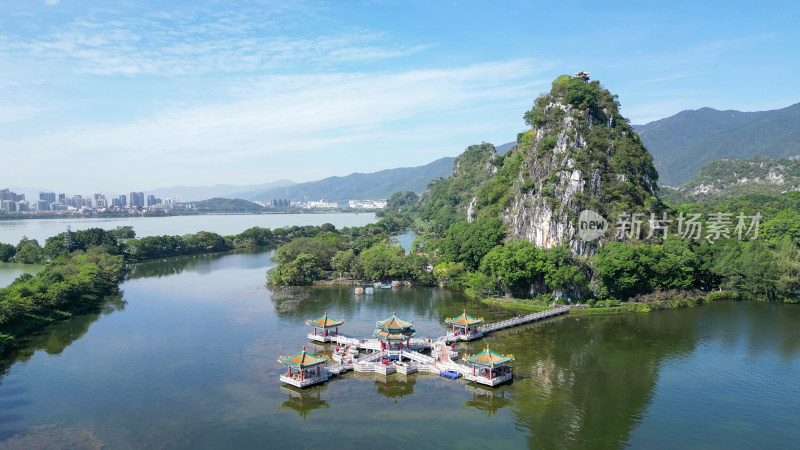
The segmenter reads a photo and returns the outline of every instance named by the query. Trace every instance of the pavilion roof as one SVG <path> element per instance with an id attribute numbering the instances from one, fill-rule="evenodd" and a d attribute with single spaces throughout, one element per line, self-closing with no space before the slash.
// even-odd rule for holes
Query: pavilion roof
<path id="1" fill-rule="evenodd" d="M 315 320 L 307 319 L 306 324 L 312 326 L 326 328 L 338 326 L 344 323 L 344 319 L 333 319 L 329 317 L 327 312 L 325 312 L 324 315 Z"/>
<path id="2" fill-rule="evenodd" d="M 465 361 L 478 365 L 493 367 L 501 365 L 514 359 L 514 355 L 503 355 L 490 350 L 489 346 L 487 345 L 486 349 L 480 353 L 472 356 L 465 357 Z"/>
<path id="3" fill-rule="evenodd" d="M 390 331 L 395 330 L 404 330 L 409 329 L 413 326 L 413 322 L 400 319 L 396 317 L 396 313 L 393 311 L 393 315 L 389 318 L 382 321 L 377 321 L 376 326 L 381 329 Z"/>
<path id="4" fill-rule="evenodd" d="M 483 318 L 476 318 L 467 314 L 465 310 L 464 310 L 463 314 L 458 316 L 454 318 L 447 318 L 445 321 L 450 324 L 464 327 L 479 324 L 485 321 Z"/>
<path id="5" fill-rule="evenodd" d="M 415 330 L 404 330 L 399 332 L 395 332 L 377 329 L 374 333 L 374 337 L 381 340 L 405 340 L 415 335 Z"/>
<path id="6" fill-rule="evenodd" d="M 279 358 L 278 362 L 291 366 L 301 368 L 301 369 L 315 366 L 324 363 L 330 359 L 326 357 L 321 357 L 308 352 L 305 350 L 305 346 L 303 346 L 302 351 L 292 356 L 283 356 Z"/>

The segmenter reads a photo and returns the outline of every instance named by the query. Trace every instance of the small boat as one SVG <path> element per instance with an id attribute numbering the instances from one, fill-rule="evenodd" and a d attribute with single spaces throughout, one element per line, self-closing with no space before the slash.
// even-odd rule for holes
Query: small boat
<path id="1" fill-rule="evenodd" d="M 370 294 L 374 294 L 374 288 L 372 287 L 368 287 L 364 289 L 364 293 L 370 295 Z"/>
<path id="2" fill-rule="evenodd" d="M 457 372 L 453 371 L 445 371 L 440 373 L 440 376 L 445 377 L 452 379 L 456 379 L 462 376 L 461 375 L 461 374 Z"/>
<path id="3" fill-rule="evenodd" d="M 391 283 L 388 283 L 381 285 L 381 289 L 392 289 L 392 285 Z"/>
<path id="4" fill-rule="evenodd" d="M 354 291 L 355 294 L 358 295 L 364 294 L 364 288 L 360 287 L 356 287 Z"/>
<path id="5" fill-rule="evenodd" d="M 373 285 L 374 288 L 376 289 L 381 288 L 381 283 L 377 282 L 376 281 Z"/>

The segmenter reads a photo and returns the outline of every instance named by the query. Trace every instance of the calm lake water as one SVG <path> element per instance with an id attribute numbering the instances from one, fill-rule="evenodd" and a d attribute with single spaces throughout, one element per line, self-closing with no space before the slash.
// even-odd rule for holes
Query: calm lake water
<path id="1" fill-rule="evenodd" d="M 371 335 L 375 321 L 396 314 L 414 322 L 418 337 L 444 334 L 444 319 L 465 309 L 492 322 L 514 314 L 471 301 L 457 293 L 435 288 L 401 288 L 356 299 L 346 287 L 302 291 L 301 302 L 285 299 L 264 287 L 270 252 L 237 252 L 223 255 L 183 257 L 134 265 L 119 297 L 109 299 L 100 311 L 54 325 L 28 340 L 26 350 L 4 362 L 0 388 L 0 447 L 219 448 L 299 448 L 322 447 L 375 448 L 614 448 L 625 446 L 652 448 L 796 448 L 800 433 L 794 421 L 800 413 L 800 308 L 790 305 L 724 302 L 685 310 L 605 316 L 564 317 L 498 333 L 481 341 L 459 346 L 460 352 L 476 352 L 488 343 L 497 351 L 516 355 L 514 383 L 493 389 L 425 374 L 381 376 L 349 373 L 322 386 L 300 392 L 280 385 L 278 356 L 296 353 L 302 345 L 322 354 L 331 348 L 307 342 L 305 319 L 325 313 L 348 320 L 341 332 L 355 336 Z"/>
<path id="2" fill-rule="evenodd" d="M 328 222 L 339 228 L 349 226 L 362 226 L 376 221 L 374 213 L 333 213 L 329 214 L 239 214 L 150 217 L 94 218 L 39 219 L 17 220 L 0 220 L 0 242 L 16 245 L 23 236 L 38 240 L 42 246 L 47 238 L 65 231 L 68 225 L 73 231 L 97 227 L 105 229 L 112 229 L 122 226 L 133 226 L 138 237 L 161 235 L 181 235 L 203 231 L 209 231 L 224 235 L 238 234 L 249 228 L 257 226 L 273 229 L 293 225 L 321 225 Z"/>

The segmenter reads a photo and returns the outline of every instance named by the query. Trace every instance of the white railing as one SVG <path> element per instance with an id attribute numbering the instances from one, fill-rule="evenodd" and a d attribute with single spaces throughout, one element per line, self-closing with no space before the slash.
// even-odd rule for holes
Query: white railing
<path id="1" fill-rule="evenodd" d="M 519 325 L 528 323 L 566 313 L 569 311 L 569 307 L 560 307 L 549 310 L 509 319 L 503 321 L 485 325 L 478 328 L 479 333 L 486 333 Z"/>
<path id="2" fill-rule="evenodd" d="M 463 375 L 466 380 L 475 382 L 481 384 L 492 386 L 497 386 L 495 385 L 501 384 L 510 380 L 513 378 L 513 374 L 509 373 L 502 375 L 495 376 L 491 379 L 486 376 L 480 375 L 473 375 L 471 373 Z"/>
<path id="3" fill-rule="evenodd" d="M 280 376 L 280 381 L 301 388 L 329 380 L 329 375 L 327 371 L 323 371 L 320 375 L 321 376 L 307 377 L 301 380 L 300 378 L 290 377 L 283 375 Z"/>
<path id="4" fill-rule="evenodd" d="M 411 360 L 426 364 L 431 364 L 435 362 L 435 358 L 427 356 L 417 352 L 404 350 L 401 352 L 401 356 L 411 359 Z"/>
<path id="5" fill-rule="evenodd" d="M 357 364 L 376 361 L 382 358 L 385 355 L 381 352 L 374 352 L 360 358 L 356 358 L 353 362 Z"/>

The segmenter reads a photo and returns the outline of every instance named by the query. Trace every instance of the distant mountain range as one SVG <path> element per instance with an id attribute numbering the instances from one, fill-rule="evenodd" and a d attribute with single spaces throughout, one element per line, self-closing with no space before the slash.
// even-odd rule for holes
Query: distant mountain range
<path id="1" fill-rule="evenodd" d="M 661 185 L 679 186 L 687 182 L 709 162 L 725 159 L 744 159 L 760 156 L 783 158 L 800 155 L 800 103 L 782 109 L 757 112 L 721 111 L 710 108 L 683 111 L 673 116 L 643 125 L 634 125 L 634 130 L 638 133 L 653 157 Z"/>
<path id="2" fill-rule="evenodd" d="M 143 192 L 147 195 L 153 195 L 160 198 L 169 198 L 178 195 L 185 202 L 191 202 L 215 198 L 232 198 L 240 197 L 236 194 L 243 191 L 278 189 L 297 184 L 292 181 L 283 179 L 273 182 L 254 185 L 228 185 L 224 184 L 212 186 L 178 186 L 159 188 Z"/>
<path id="3" fill-rule="evenodd" d="M 330 177 L 318 181 L 295 184 L 278 188 L 260 189 L 253 189 L 236 193 L 232 197 L 256 201 L 267 201 L 272 198 L 288 198 L 301 201 L 316 201 L 322 199 L 333 202 L 345 202 L 358 199 L 382 199 L 390 197 L 394 192 L 409 191 L 421 193 L 430 181 L 437 178 L 449 176 L 452 172 L 455 158 L 451 157 L 444 157 L 424 166 L 383 170 L 372 173 L 355 173 L 342 177 Z"/>

